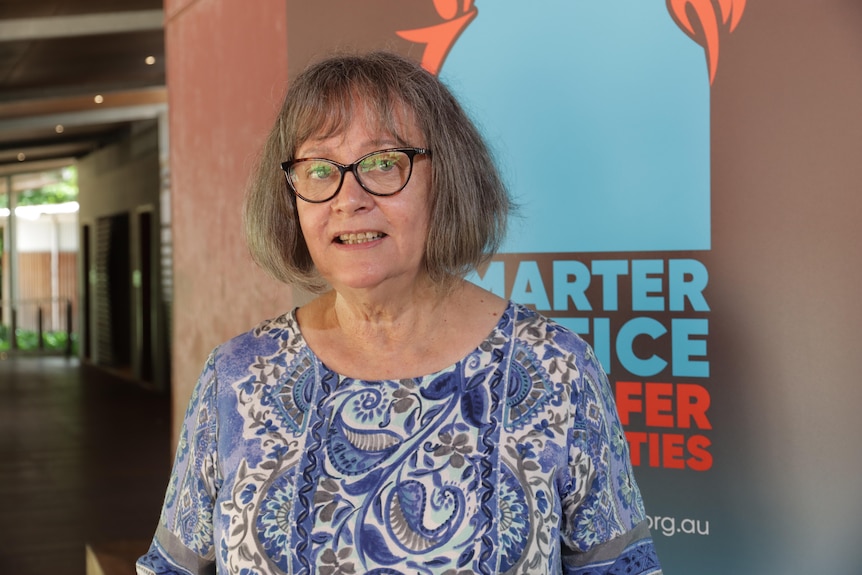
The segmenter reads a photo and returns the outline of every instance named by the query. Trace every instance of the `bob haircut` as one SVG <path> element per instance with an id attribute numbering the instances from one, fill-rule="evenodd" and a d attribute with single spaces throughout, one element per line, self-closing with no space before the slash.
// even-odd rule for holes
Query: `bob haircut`
<path id="1" fill-rule="evenodd" d="M 296 150 L 310 138 L 328 138 L 344 132 L 353 120 L 363 116 L 369 124 L 387 132 L 405 146 L 421 146 L 431 149 L 431 188 L 429 196 L 429 230 L 425 241 L 424 268 L 430 279 L 444 290 L 484 263 L 496 252 L 505 234 L 507 218 L 512 205 L 484 140 L 452 94 L 437 78 L 409 59 L 385 51 L 360 55 L 338 55 L 312 65 L 292 80 L 279 114 L 265 143 L 245 199 L 244 226 L 249 249 L 255 262 L 276 279 L 318 293 L 327 286 L 317 272 L 299 225 L 295 197 L 287 185 L 280 163 L 295 158 Z M 398 130 L 404 121 L 413 121 L 426 141 L 406 142 Z"/>

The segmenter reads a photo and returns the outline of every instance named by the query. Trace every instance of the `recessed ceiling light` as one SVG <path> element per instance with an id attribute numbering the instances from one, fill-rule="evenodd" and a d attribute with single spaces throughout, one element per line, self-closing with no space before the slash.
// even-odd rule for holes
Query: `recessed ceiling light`
<path id="1" fill-rule="evenodd" d="M 22 162 L 26 160 L 26 156 L 23 152 L 19 152 L 21 153 L 18 153 L 17 158 L 19 162 Z"/>
<path id="2" fill-rule="evenodd" d="M 94 99 L 95 103 L 99 104 L 103 103 L 104 99 L 102 95 L 96 95 Z"/>
<path id="3" fill-rule="evenodd" d="M 55 132 L 59 134 L 60 134 L 64 132 L 64 126 L 61 124 L 59 124 L 55 126 Z"/>
<path id="4" fill-rule="evenodd" d="M 147 56 L 145 60 L 145 63 L 148 65 L 154 65 L 156 61 L 156 58 L 153 56 Z"/>

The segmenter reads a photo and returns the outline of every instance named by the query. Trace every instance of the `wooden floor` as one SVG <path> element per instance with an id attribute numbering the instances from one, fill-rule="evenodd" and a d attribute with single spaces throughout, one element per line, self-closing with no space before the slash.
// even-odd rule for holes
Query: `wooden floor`
<path id="1" fill-rule="evenodd" d="M 148 392 L 132 382 L 93 367 L 62 358 L 0 357 L 0 575 L 85 575 L 85 545 L 131 540 L 143 553 L 156 525 L 171 465 L 170 424 L 170 401 L 168 396 Z"/>

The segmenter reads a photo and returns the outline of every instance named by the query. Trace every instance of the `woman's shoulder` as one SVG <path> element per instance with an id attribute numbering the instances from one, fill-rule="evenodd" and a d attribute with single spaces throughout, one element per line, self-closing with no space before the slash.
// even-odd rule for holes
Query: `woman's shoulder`
<path id="1" fill-rule="evenodd" d="M 525 305 L 514 302 L 510 302 L 511 317 L 513 326 L 512 330 L 513 336 L 520 340 L 536 346 L 546 346 L 564 352 L 574 353 L 580 355 L 591 355 L 591 349 L 588 343 L 578 334 L 561 322 L 548 317 L 537 311 Z"/>
<path id="2" fill-rule="evenodd" d="M 528 351 L 521 357 L 535 365 L 540 365 L 545 372 L 553 375 L 556 380 L 574 385 L 580 389 L 584 386 L 590 387 L 593 395 L 606 394 L 609 387 L 607 376 L 592 346 L 577 333 L 563 324 L 523 305 L 512 303 L 512 336 L 515 340 L 514 348 Z"/>
<path id="3" fill-rule="evenodd" d="M 248 366 L 265 358 L 279 355 L 295 353 L 304 347 L 297 323 L 294 309 L 276 317 L 263 320 L 251 329 L 235 336 L 219 345 L 213 350 L 210 360 L 221 376 L 235 369 L 245 370 Z"/>

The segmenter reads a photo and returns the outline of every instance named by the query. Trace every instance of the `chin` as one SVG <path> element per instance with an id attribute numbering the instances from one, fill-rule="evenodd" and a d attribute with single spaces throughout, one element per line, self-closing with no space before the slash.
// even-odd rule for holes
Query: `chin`
<path id="1" fill-rule="evenodd" d="M 330 283 L 336 291 L 355 290 L 372 290 L 389 284 L 393 284 L 397 283 L 402 285 L 412 277 L 415 283 L 420 281 L 418 274 L 403 274 L 381 271 L 383 270 L 373 271 L 369 271 L 350 274 L 336 274 L 332 277 L 328 278 Z"/>
<path id="2" fill-rule="evenodd" d="M 369 273 L 345 274 L 336 274 L 328 280 L 336 291 L 363 289 L 372 289 L 379 286 L 386 281 L 387 277 L 383 274 Z"/>

